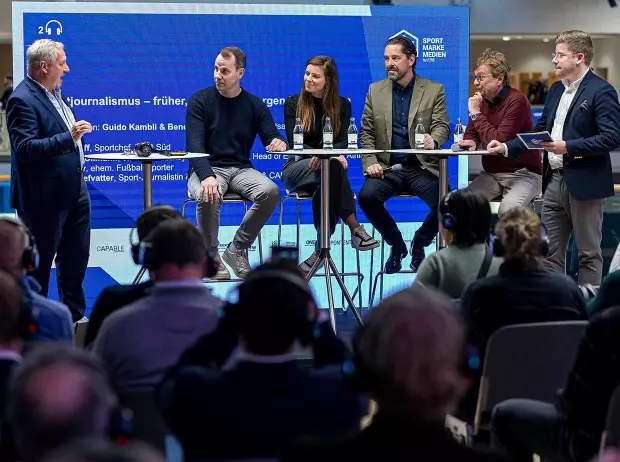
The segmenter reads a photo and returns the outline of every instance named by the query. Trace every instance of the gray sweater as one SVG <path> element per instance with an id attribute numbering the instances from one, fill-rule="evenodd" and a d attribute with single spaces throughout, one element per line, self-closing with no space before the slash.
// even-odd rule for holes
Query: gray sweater
<path id="1" fill-rule="evenodd" d="M 431 254 L 420 265 L 415 281 L 425 286 L 435 288 L 443 292 L 452 298 L 459 299 L 468 287 L 477 277 L 484 259 L 486 244 L 480 243 L 469 247 L 464 247 L 452 245 Z M 487 274 L 488 276 L 497 274 L 499 267 L 504 259 L 493 257 L 491 265 Z"/>
<path id="2" fill-rule="evenodd" d="M 113 313 L 105 320 L 93 346 L 93 350 L 103 361 L 110 373 L 116 387 L 121 391 L 153 388 L 162 380 L 165 373 L 171 366 L 175 365 L 184 351 L 202 336 L 214 330 L 218 322 L 218 312 L 222 301 L 199 281 L 159 286 L 155 284 L 148 295 Z"/>

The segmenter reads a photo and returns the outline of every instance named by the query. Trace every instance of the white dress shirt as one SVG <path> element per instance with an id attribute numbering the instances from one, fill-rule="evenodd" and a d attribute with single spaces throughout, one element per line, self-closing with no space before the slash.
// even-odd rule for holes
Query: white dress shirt
<path id="1" fill-rule="evenodd" d="M 570 84 L 569 84 L 564 80 L 561 80 L 565 88 L 558 105 L 551 134 L 554 141 L 561 140 L 563 139 L 563 129 L 568 112 L 579 86 L 588 71 L 588 70 L 577 80 Z M 548 153 L 548 157 L 550 168 L 554 170 L 563 168 L 563 155 Z"/>

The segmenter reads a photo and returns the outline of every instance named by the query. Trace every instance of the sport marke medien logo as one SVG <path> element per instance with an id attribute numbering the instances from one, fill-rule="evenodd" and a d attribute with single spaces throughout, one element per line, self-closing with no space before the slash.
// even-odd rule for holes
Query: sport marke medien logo
<path id="1" fill-rule="evenodd" d="M 411 40 L 415 46 L 416 50 L 416 51 L 419 55 L 420 51 L 419 44 L 419 40 L 417 37 L 406 30 L 404 30 L 404 29 L 390 37 L 390 39 L 400 36 L 403 36 Z"/>
<path id="2" fill-rule="evenodd" d="M 414 44 L 416 48 L 418 59 L 422 59 L 422 62 L 435 62 L 439 60 L 447 58 L 447 54 L 445 48 L 444 37 L 424 37 L 422 40 L 422 48 L 420 48 L 420 41 L 417 36 L 403 29 L 389 38 L 391 39 L 399 36 L 403 36 L 411 40 Z"/>

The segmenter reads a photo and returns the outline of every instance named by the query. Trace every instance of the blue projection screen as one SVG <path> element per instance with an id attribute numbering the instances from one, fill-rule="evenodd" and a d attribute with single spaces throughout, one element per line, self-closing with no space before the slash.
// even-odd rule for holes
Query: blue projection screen
<path id="1" fill-rule="evenodd" d="M 285 98 L 300 91 L 306 60 L 315 55 L 330 55 L 338 65 L 341 95 L 349 98 L 358 127 L 369 83 L 385 78 L 383 52 L 385 41 L 395 35 L 406 34 L 418 45 L 417 73 L 444 84 L 452 128 L 458 116 L 467 117 L 469 46 L 469 9 L 457 7 L 401 7 L 280 5 L 56 3 L 17 2 L 13 4 L 14 75 L 17 83 L 25 77 L 25 50 L 35 39 L 48 38 L 64 42 L 70 69 L 62 87 L 78 118 L 92 122 L 95 131 L 86 137 L 86 153 L 118 152 L 140 141 L 149 141 L 161 149 L 185 150 L 185 113 L 187 101 L 195 91 L 213 85 L 213 64 L 218 51 L 225 46 L 239 46 L 247 55 L 246 73 L 241 82 L 244 89 L 260 97 L 270 109 L 278 128 L 284 133 L 283 106 Z M 86 161 L 85 175 L 92 201 L 92 238 L 90 262 L 85 286 L 90 307 L 103 286 L 116 282 L 130 283 L 137 270 L 129 256 L 128 234 L 143 206 L 141 164 L 104 161 Z M 188 161 L 178 160 L 153 163 L 153 203 L 167 203 L 179 208 L 187 197 L 186 180 Z M 389 200 L 387 207 L 402 227 L 404 237 L 409 240 L 429 210 L 420 200 Z M 257 138 L 251 153 L 253 165 L 283 188 L 280 177 L 285 158 L 278 154 L 268 154 Z M 300 255 L 305 259 L 313 249 L 316 238 L 309 201 L 301 207 Z M 231 239 L 243 215 L 243 206 L 233 203 L 222 208 L 220 240 L 224 247 Z M 295 244 L 296 207 L 293 200 L 284 203 L 282 242 Z M 467 181 L 467 158 L 449 160 L 450 186 L 463 187 Z M 262 232 L 263 251 L 266 257 L 272 243 L 277 240 L 278 216 L 277 211 Z M 358 192 L 363 182 L 360 159 L 349 156 L 349 174 L 354 192 Z M 386 292 L 411 281 L 411 275 L 385 277 Z M 346 271 L 354 269 L 355 258 L 346 230 L 344 261 Z M 370 254 L 361 254 L 364 275 L 364 305 L 368 294 Z M 337 266 L 343 265 L 340 255 L 341 239 L 339 230 L 331 240 Z M 323 279 L 312 283 L 320 302 L 325 306 Z M 257 242 L 250 251 L 251 264 L 259 262 Z M 215 292 L 226 296 L 232 285 L 218 284 Z M 189 219 L 195 219 L 195 205 L 189 204 L 186 210 Z M 376 275 L 381 259 L 376 251 L 373 266 Z M 348 277 L 347 286 L 354 289 L 356 280 Z M 358 209 L 360 223 L 367 221 Z"/>

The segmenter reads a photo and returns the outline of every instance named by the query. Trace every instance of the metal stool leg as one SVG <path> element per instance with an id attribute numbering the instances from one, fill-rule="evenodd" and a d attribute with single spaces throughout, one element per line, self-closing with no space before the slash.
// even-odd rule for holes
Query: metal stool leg
<path id="1" fill-rule="evenodd" d="M 380 300 L 382 300 L 383 296 L 384 279 L 383 275 L 384 269 L 384 259 L 385 261 L 384 254 L 384 242 L 385 242 L 382 238 L 381 249 L 381 266 L 379 274 L 378 272 L 378 277 L 380 274 Z"/>
<path id="2" fill-rule="evenodd" d="M 298 199 L 296 199 L 297 205 L 297 218 L 296 239 L 296 245 L 298 249 L 299 250 L 301 246 L 300 243 L 300 213 L 301 201 Z"/>
<path id="3" fill-rule="evenodd" d="M 368 298 L 368 308 L 369 310 L 372 306 L 372 283 L 373 279 L 374 263 L 374 255 L 375 249 L 371 249 L 370 264 L 370 268 Z M 373 225 L 372 233 L 372 237 L 374 240 L 376 230 L 374 226 Z"/>
<path id="4" fill-rule="evenodd" d="M 278 231 L 277 235 L 278 237 L 277 243 L 278 241 L 278 246 L 281 246 L 281 233 L 283 221 L 283 210 L 285 198 L 282 198 L 280 202 L 279 218 L 278 225 Z"/>
<path id="5" fill-rule="evenodd" d="M 341 220 L 341 274 L 342 276 L 345 272 L 344 238 L 344 221 Z M 347 312 L 348 308 L 345 304 L 344 294 L 345 293 L 341 292 L 341 301 L 343 309 L 343 312 L 346 313 Z M 343 275 L 343 279 L 344 281 L 344 277 Z"/>

